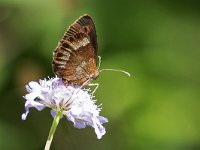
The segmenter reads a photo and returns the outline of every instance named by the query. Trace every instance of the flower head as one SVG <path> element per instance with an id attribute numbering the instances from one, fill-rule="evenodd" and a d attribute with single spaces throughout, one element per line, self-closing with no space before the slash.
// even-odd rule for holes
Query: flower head
<path id="1" fill-rule="evenodd" d="M 52 108 L 51 113 L 54 117 L 57 111 L 61 111 L 63 115 L 67 117 L 68 120 L 74 123 L 74 127 L 79 128 L 84 128 L 87 126 L 92 126 L 95 130 L 98 139 L 99 139 L 106 133 L 105 128 L 101 125 L 104 123 L 108 122 L 107 118 L 105 118 L 101 116 L 99 116 L 101 109 L 96 105 L 92 95 L 91 94 L 90 90 L 86 89 L 81 89 L 80 87 L 76 87 L 69 85 L 65 85 L 60 78 L 56 77 L 48 80 L 44 79 L 45 80 L 40 80 L 39 83 L 31 81 L 27 86 L 26 84 L 26 89 L 28 93 L 23 97 L 26 99 L 25 106 L 25 113 L 22 114 L 22 120 L 26 119 L 29 112 L 29 108 L 34 107 L 39 111 L 47 107 Z"/>

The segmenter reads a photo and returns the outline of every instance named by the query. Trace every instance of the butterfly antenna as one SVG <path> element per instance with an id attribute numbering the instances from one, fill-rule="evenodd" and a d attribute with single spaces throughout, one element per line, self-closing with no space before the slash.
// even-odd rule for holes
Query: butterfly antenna
<path id="1" fill-rule="evenodd" d="M 104 71 L 105 70 L 113 71 L 120 72 L 124 73 L 130 77 L 131 77 L 130 73 L 127 72 L 123 70 L 111 69 L 101 69 L 100 72 Z"/>
<path id="2" fill-rule="evenodd" d="M 98 64 L 98 70 L 99 70 L 101 62 L 101 56 L 98 56 L 99 59 Z"/>
<path id="3" fill-rule="evenodd" d="M 112 71 L 120 72 L 124 73 L 130 77 L 131 76 L 130 73 L 127 72 L 123 70 L 113 69 L 101 69 L 100 72 L 104 71 L 105 70 L 109 71 L 107 70 Z M 99 70 L 101 62 L 101 56 L 98 56 L 99 60 L 98 65 L 98 70 Z"/>

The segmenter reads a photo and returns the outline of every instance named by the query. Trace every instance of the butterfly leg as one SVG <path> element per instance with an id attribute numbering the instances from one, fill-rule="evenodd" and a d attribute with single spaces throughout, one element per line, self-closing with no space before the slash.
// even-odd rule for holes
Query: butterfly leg
<path id="1" fill-rule="evenodd" d="M 92 93 L 92 97 L 94 93 L 95 93 L 99 86 L 99 83 L 91 83 L 87 85 L 90 86 L 96 86 L 93 91 Z"/>

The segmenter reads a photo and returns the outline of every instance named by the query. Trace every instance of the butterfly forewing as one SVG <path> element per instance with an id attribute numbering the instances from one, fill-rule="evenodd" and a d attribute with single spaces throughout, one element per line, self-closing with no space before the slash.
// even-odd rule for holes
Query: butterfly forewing
<path id="1" fill-rule="evenodd" d="M 87 81 L 88 81 L 95 78 L 99 75 L 99 70 L 98 72 L 96 64 L 97 50 L 97 38 L 96 33 L 95 26 L 91 17 L 87 15 L 84 15 L 72 24 L 64 35 L 64 36 L 59 42 L 57 47 L 53 53 L 53 69 L 56 75 L 57 75 L 62 78 L 64 83 L 66 84 L 81 85 Z"/>

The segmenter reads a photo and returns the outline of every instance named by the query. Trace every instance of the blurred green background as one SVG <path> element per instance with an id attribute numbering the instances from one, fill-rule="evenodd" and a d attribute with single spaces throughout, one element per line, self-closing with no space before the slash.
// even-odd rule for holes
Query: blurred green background
<path id="1" fill-rule="evenodd" d="M 101 114 L 110 120 L 105 125 L 107 132 L 101 140 L 97 140 L 93 129 L 89 127 L 80 130 L 73 127 L 72 123 L 62 119 L 56 132 L 52 145 L 52 150 L 123 150 L 200 150 L 200 50 L 200 1 L 190 0 L 120 0 L 40 0 L 29 1 L 25 0 L 0 0 L 0 122 L 0 150 L 43 150 L 52 121 L 48 108 L 40 112 L 33 109 L 25 122 L 19 118 L 24 111 L 24 101 L 22 97 L 26 92 L 24 87 L 29 81 L 42 79 L 48 76 L 54 77 L 51 66 L 52 52 L 70 24 L 80 16 L 86 13 L 91 15 L 96 25 L 99 47 L 98 55 L 102 57 L 101 68 L 112 68 L 125 70 L 132 74 L 131 78 L 119 73 L 105 70 L 95 82 L 101 84 L 95 94 L 99 104 L 103 104 Z"/>

